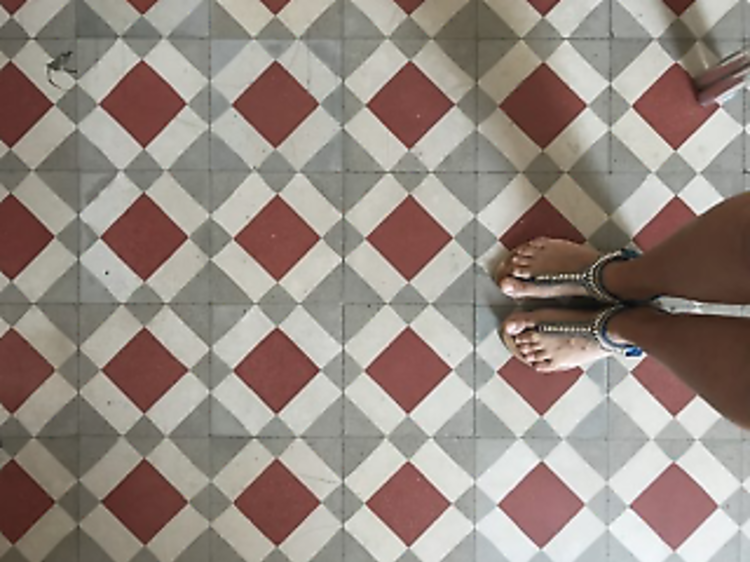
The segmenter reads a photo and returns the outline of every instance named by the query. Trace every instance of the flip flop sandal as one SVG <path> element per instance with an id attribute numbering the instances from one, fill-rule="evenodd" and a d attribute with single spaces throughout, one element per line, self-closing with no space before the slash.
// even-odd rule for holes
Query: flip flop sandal
<path id="1" fill-rule="evenodd" d="M 543 286 L 568 285 L 578 285 L 584 287 L 590 297 L 602 303 L 609 304 L 621 304 L 636 305 L 645 303 L 637 301 L 624 301 L 607 290 L 603 283 L 603 270 L 608 264 L 618 261 L 629 261 L 640 256 L 639 252 L 629 249 L 622 249 L 617 251 L 603 255 L 584 271 L 576 273 L 543 274 L 528 278 L 516 278 L 521 281 Z"/>
<path id="2" fill-rule="evenodd" d="M 629 357 L 639 357 L 643 355 L 642 349 L 632 344 L 623 344 L 613 341 L 608 334 L 608 325 L 611 319 L 620 312 L 629 308 L 623 305 L 619 304 L 603 310 L 589 322 L 565 322 L 559 321 L 541 322 L 529 330 L 535 331 L 541 334 L 554 335 L 569 337 L 580 337 L 596 341 L 602 350 Z M 506 346 L 515 356 L 519 356 L 517 347 L 510 336 L 501 330 L 501 337 Z"/>

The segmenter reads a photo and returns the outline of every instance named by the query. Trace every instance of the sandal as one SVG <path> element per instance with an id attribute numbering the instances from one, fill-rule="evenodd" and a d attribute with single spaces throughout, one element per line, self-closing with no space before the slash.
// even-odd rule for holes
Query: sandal
<path id="1" fill-rule="evenodd" d="M 568 321 L 556 321 L 540 322 L 530 329 L 541 334 L 571 337 L 580 337 L 596 341 L 600 348 L 606 352 L 631 357 L 639 357 L 643 355 L 643 350 L 636 345 L 630 344 L 618 343 L 612 340 L 608 333 L 608 325 L 611 319 L 622 311 L 628 309 L 626 305 L 619 304 L 604 309 L 591 320 L 586 322 Z M 505 331 L 501 330 L 501 337 L 505 345 L 516 357 L 520 357 L 515 343 Z"/>
<path id="2" fill-rule="evenodd" d="M 608 264 L 618 261 L 626 261 L 640 257 L 639 253 L 630 249 L 622 249 L 618 251 L 602 255 L 590 266 L 582 272 L 573 273 L 544 274 L 518 280 L 538 285 L 578 285 L 584 287 L 590 298 L 605 304 L 618 304 L 637 305 L 645 303 L 634 301 L 626 301 L 611 293 L 603 284 L 603 270 Z"/>

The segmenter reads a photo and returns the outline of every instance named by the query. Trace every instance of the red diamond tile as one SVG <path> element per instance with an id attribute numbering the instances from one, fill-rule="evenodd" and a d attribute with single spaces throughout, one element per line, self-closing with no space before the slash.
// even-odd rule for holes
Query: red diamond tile
<path id="1" fill-rule="evenodd" d="M 186 104 L 172 86 L 168 83 L 146 63 L 141 61 L 123 78 L 101 103 L 101 107 L 107 111 L 122 127 L 128 131 L 141 146 L 146 147 L 180 112 Z"/>
<path id="2" fill-rule="evenodd" d="M 698 130 L 703 124 L 719 107 L 715 104 L 709 107 L 703 107 L 697 102 L 691 79 L 687 72 L 678 64 L 674 64 L 671 68 L 664 73 L 641 97 L 633 106 L 641 116 L 675 151 Z"/>
<path id="3" fill-rule="evenodd" d="M 671 465 L 632 503 L 632 508 L 672 549 L 676 549 L 717 509 L 717 505 L 699 485 L 683 470 L 676 465 Z"/>
<path id="4" fill-rule="evenodd" d="M 557 76 L 546 64 L 542 64 L 529 76 L 501 103 L 500 107 L 519 128 L 541 148 L 546 148 L 587 106 L 570 87 Z"/>
<path id="5" fill-rule="evenodd" d="M 158 0 L 127 0 L 132 6 L 142 14 L 144 14 L 150 10 Z"/>
<path id="6" fill-rule="evenodd" d="M 545 415 L 548 410 L 574 385 L 583 373 L 579 368 L 551 375 L 540 374 L 517 359 L 513 358 L 504 365 L 497 373 L 520 394 L 527 403 L 541 416 Z"/>
<path id="7" fill-rule="evenodd" d="M 292 1 L 290 0 L 260 0 L 272 13 L 277 14 L 288 4 Z"/>
<path id="8" fill-rule="evenodd" d="M 14 330 L 8 330 L 0 339 L 0 403 L 11 413 L 16 412 L 21 406 L 54 372 L 53 366 L 43 357 L 22 337 Z"/>
<path id="9" fill-rule="evenodd" d="M 407 546 L 411 546 L 451 504 L 421 472 L 410 463 L 407 463 L 392 476 L 384 486 L 369 499 L 367 505 Z"/>
<path id="10" fill-rule="evenodd" d="M 144 545 L 148 542 L 179 513 L 188 502 L 151 464 L 144 460 L 123 480 L 110 493 L 102 502 Z"/>
<path id="11" fill-rule="evenodd" d="M 274 62 L 263 73 L 235 102 L 233 107 L 274 147 L 280 146 L 318 106 L 316 99 L 278 62 Z"/>
<path id="12" fill-rule="evenodd" d="M 144 280 L 148 279 L 156 270 L 160 268 L 187 239 L 186 235 L 147 195 L 141 195 L 133 204 L 101 237 L 127 265 Z"/>
<path id="13" fill-rule="evenodd" d="M 453 106 L 451 101 L 417 66 L 409 62 L 368 102 L 368 107 L 399 140 L 408 148 L 412 148 Z"/>
<path id="14" fill-rule="evenodd" d="M 2 498 L 2 509 L 0 509 L 0 531 L 11 543 L 15 543 L 30 530 L 33 525 L 54 505 L 54 501 L 15 461 L 11 460 L 0 471 L 0 498 Z"/>
<path id="15" fill-rule="evenodd" d="M 169 352 L 148 330 L 142 329 L 132 340 L 128 342 L 110 362 L 103 369 L 104 373 L 144 412 L 153 406 L 187 371 L 186 367 Z"/>
<path id="16" fill-rule="evenodd" d="M 275 197 L 235 238 L 238 244 L 259 263 L 276 280 L 283 278 L 292 267 L 309 252 L 320 238 L 311 227 L 280 197 Z"/>
<path id="17" fill-rule="evenodd" d="M 278 413 L 303 389 L 318 372 L 318 368 L 283 331 L 275 329 L 234 369 L 237 374 L 274 412 Z"/>
<path id="18" fill-rule="evenodd" d="M 411 14 L 424 3 L 425 0 L 394 0 L 403 10 L 406 14 Z"/>
<path id="19" fill-rule="evenodd" d="M 11 195 L 0 202 L 0 270 L 8 279 L 13 279 L 21 273 L 52 240 L 53 236 L 41 222 L 21 203 Z"/>
<path id="20" fill-rule="evenodd" d="M 507 248 L 514 248 L 537 237 L 561 238 L 580 243 L 585 242 L 585 237 L 561 214 L 543 197 L 523 215 L 500 238 L 501 243 Z"/>
<path id="21" fill-rule="evenodd" d="M 542 16 L 546 16 L 561 0 L 528 0 L 529 2 Z"/>
<path id="22" fill-rule="evenodd" d="M 683 408 L 694 399 L 697 394 L 660 363 L 652 358 L 645 358 L 633 371 L 633 375 L 673 416 L 677 415 Z"/>
<path id="23" fill-rule="evenodd" d="M 451 369 L 413 330 L 407 327 L 370 365 L 366 371 L 406 412 L 410 412 L 450 373 Z"/>
<path id="24" fill-rule="evenodd" d="M 49 110 L 53 105 L 23 73 L 10 61 L 0 71 L 0 140 L 9 147 L 13 147 Z"/>
<path id="25" fill-rule="evenodd" d="M 649 250 L 668 238 L 683 226 L 695 218 L 695 214 L 680 198 L 673 198 L 634 238 L 634 240 L 642 250 Z"/>
<path id="26" fill-rule="evenodd" d="M 678 16 L 680 16 L 691 6 L 692 6 L 695 0 L 663 0 L 666 5 Z"/>
<path id="27" fill-rule="evenodd" d="M 274 461 L 235 501 L 236 507 L 274 544 L 279 545 L 318 507 L 319 501 L 302 482 L 279 461 Z"/>
<path id="28" fill-rule="evenodd" d="M 27 0 L 0 0 L 0 4 L 9 14 L 13 15 L 19 8 L 25 4 Z M 2 82 L 2 79 L 0 79 L 0 82 Z"/>
<path id="29" fill-rule="evenodd" d="M 498 505 L 538 547 L 542 548 L 567 525 L 570 520 L 583 508 L 584 504 L 545 464 L 541 463 L 528 474 Z"/>
<path id="30" fill-rule="evenodd" d="M 451 239 L 451 235 L 420 205 L 411 197 L 407 197 L 367 238 L 370 243 L 396 268 L 403 277 L 411 281 L 440 251 Z"/>

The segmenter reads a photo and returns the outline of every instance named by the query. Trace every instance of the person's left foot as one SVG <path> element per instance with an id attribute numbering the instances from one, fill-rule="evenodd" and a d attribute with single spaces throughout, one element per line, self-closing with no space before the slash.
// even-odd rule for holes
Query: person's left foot
<path id="1" fill-rule="evenodd" d="M 559 309 L 544 309 L 528 312 L 515 312 L 508 317 L 501 327 L 501 337 L 511 352 L 522 362 L 540 372 L 548 372 L 563 371 L 587 365 L 612 354 L 602 349 L 594 338 L 578 335 L 542 334 L 534 329 L 538 324 L 547 322 L 558 323 L 591 323 L 598 313 L 594 311 Z M 608 336 L 619 343 L 626 343 L 610 332 Z"/>

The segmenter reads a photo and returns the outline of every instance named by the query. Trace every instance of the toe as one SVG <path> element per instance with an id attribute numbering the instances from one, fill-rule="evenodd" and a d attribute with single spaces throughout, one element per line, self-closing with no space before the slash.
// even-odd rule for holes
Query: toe
<path id="1" fill-rule="evenodd" d="M 551 361 L 551 357 L 547 351 L 543 349 L 531 351 L 526 355 L 528 360 L 533 363 L 541 363 Z"/>
<path id="2" fill-rule="evenodd" d="M 507 318 L 503 326 L 503 331 L 510 336 L 516 336 L 522 333 L 523 331 L 534 327 L 535 323 L 532 319 L 522 314 L 514 314 Z"/>
<path id="3" fill-rule="evenodd" d="M 522 295 L 525 291 L 525 283 L 519 280 L 512 277 L 507 277 L 502 279 L 500 283 L 500 287 L 504 294 L 509 296 Z"/>

